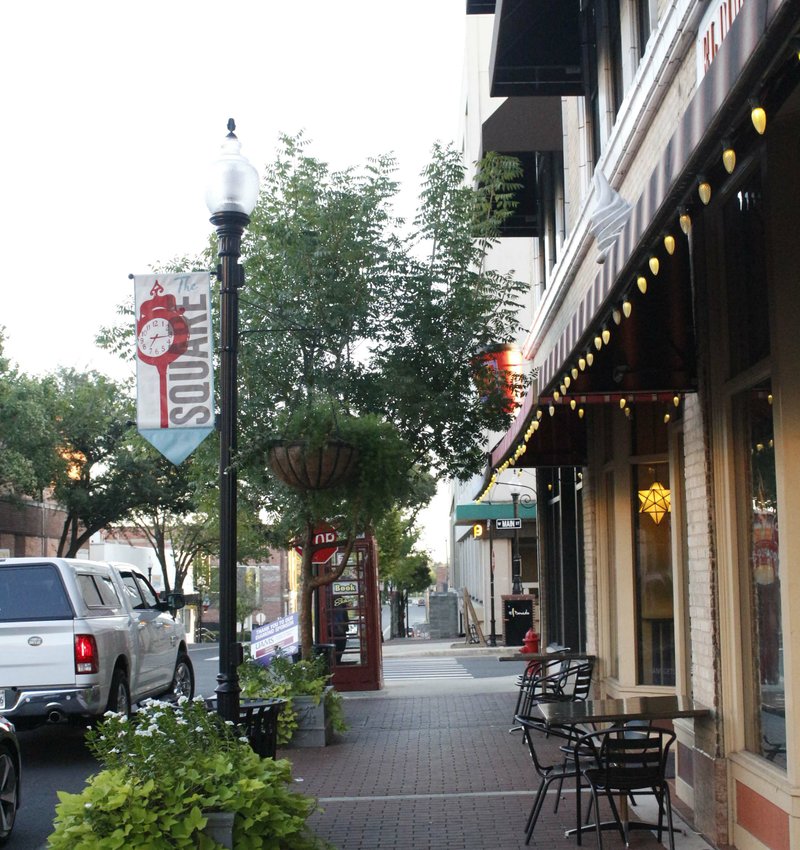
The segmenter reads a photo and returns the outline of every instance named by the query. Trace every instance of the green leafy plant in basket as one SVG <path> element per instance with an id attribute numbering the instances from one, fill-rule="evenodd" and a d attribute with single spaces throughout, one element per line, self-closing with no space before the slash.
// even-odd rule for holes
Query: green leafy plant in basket
<path id="1" fill-rule="evenodd" d="M 273 657 L 269 666 L 264 666 L 252 659 L 247 659 L 239 668 L 239 677 L 242 697 L 266 698 L 279 697 L 287 700 L 287 704 L 278 716 L 278 728 L 277 739 L 279 744 L 288 744 L 298 728 L 297 714 L 292 703 L 293 697 L 310 696 L 317 706 L 324 698 L 326 715 L 331 719 L 333 731 L 339 733 L 347 730 L 343 709 L 343 700 L 340 693 L 328 687 L 330 680 L 325 657 L 319 656 L 295 662 L 280 653 Z"/>
<path id="2" fill-rule="evenodd" d="M 87 744 L 102 766 L 79 794 L 60 792 L 54 828 L 48 843 L 49 850 L 117 850 L 124 847 L 151 850 L 216 850 L 221 846 L 204 833 L 209 811 L 234 813 L 233 845 L 236 850 L 320 850 L 329 846 L 310 831 L 305 822 L 314 809 L 314 801 L 291 790 L 290 762 L 258 757 L 238 728 L 208 711 L 201 698 L 191 702 L 183 698 L 176 705 L 149 700 L 131 719 L 109 711 L 101 724 L 87 734 Z"/>

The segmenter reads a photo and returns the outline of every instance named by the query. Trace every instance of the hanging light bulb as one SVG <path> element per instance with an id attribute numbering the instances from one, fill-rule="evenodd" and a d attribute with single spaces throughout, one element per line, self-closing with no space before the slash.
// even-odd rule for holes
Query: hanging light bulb
<path id="1" fill-rule="evenodd" d="M 619 399 L 619 407 L 624 410 L 626 405 L 626 399 L 623 397 Z"/>
<path id="2" fill-rule="evenodd" d="M 575 410 L 577 404 L 575 399 L 574 398 L 570 400 L 570 406 L 572 410 Z"/>
<path id="3" fill-rule="evenodd" d="M 571 382 L 571 378 L 569 375 L 565 375 L 563 380 L 564 386 L 568 389 L 570 386 Z"/>
<path id="4" fill-rule="evenodd" d="M 756 131 L 761 135 L 765 134 L 767 117 L 764 109 L 756 100 L 751 100 L 751 120 Z"/>
<path id="5" fill-rule="evenodd" d="M 594 339 L 594 343 L 595 347 L 598 351 L 602 348 L 603 341 L 601 335 L 597 334 Z"/>
<path id="6" fill-rule="evenodd" d="M 553 393 L 553 397 L 556 402 L 560 399 L 560 393 L 558 390 L 554 390 Z"/>
<path id="7" fill-rule="evenodd" d="M 588 366 L 591 367 L 593 363 L 594 358 L 594 354 L 591 351 L 587 351 L 586 356 L 586 361 Z"/>
<path id="8" fill-rule="evenodd" d="M 614 308 L 612 311 L 612 319 L 616 325 L 620 325 L 622 320 L 622 316 L 621 312 L 619 308 Z"/>
<path id="9" fill-rule="evenodd" d="M 676 394 L 673 398 L 673 403 L 676 408 L 679 406 L 680 402 L 680 397 Z"/>
<path id="10" fill-rule="evenodd" d="M 710 202 L 711 196 L 711 185 L 706 181 L 705 177 L 701 175 L 698 179 L 699 180 L 698 187 L 698 194 L 701 201 L 705 206 Z"/>
<path id="11" fill-rule="evenodd" d="M 722 159 L 725 170 L 730 174 L 734 171 L 736 164 L 736 155 L 735 151 L 728 140 L 724 140 L 722 144 L 723 150 L 722 155 Z"/>
<path id="12" fill-rule="evenodd" d="M 534 433 L 539 428 L 540 424 L 538 417 L 532 424 L 533 429 Z M 537 414 L 541 414 L 541 411 L 537 411 Z"/>
<path id="13" fill-rule="evenodd" d="M 679 216 L 679 224 L 681 229 L 684 234 L 688 236 L 691 230 L 691 218 L 687 209 L 683 208 Z"/>
<path id="14" fill-rule="evenodd" d="M 647 279 L 643 275 L 639 275 L 636 282 L 639 289 L 642 294 L 645 294 L 647 290 Z"/>
<path id="15" fill-rule="evenodd" d="M 625 318 L 629 318 L 631 314 L 632 310 L 632 306 L 630 301 L 626 297 L 622 304 L 622 311 L 625 317 Z"/>
<path id="16" fill-rule="evenodd" d="M 660 268 L 660 262 L 657 256 L 651 256 L 649 259 L 648 264 L 651 271 L 654 276 L 658 275 Z"/>
<path id="17" fill-rule="evenodd" d="M 671 418 L 669 413 L 666 413 L 663 418 L 664 424 L 668 424 Z"/>
<path id="18" fill-rule="evenodd" d="M 548 409 L 549 414 L 552 418 L 553 415 L 554 417 L 555 409 L 554 405 L 551 404 Z"/>
<path id="19" fill-rule="evenodd" d="M 581 419 L 584 417 L 585 411 L 583 407 L 582 407 L 578 409 L 578 415 Z"/>
<path id="20" fill-rule="evenodd" d="M 564 383 L 560 383 L 560 391 L 561 395 L 566 395 L 567 393 L 567 388 Z"/>
<path id="21" fill-rule="evenodd" d="M 627 407 L 627 405 L 624 409 L 624 413 L 627 418 L 630 418 L 631 414 L 631 412 L 630 407 Z"/>
<path id="22" fill-rule="evenodd" d="M 665 249 L 669 255 L 673 255 L 675 250 L 675 241 L 674 237 L 670 234 L 666 234 L 663 240 Z"/>
<path id="23" fill-rule="evenodd" d="M 571 370 L 571 374 L 574 381 L 575 380 L 577 379 L 579 374 L 579 371 L 577 367 L 573 366 Z"/>
<path id="24" fill-rule="evenodd" d="M 610 331 L 607 327 L 603 327 L 601 334 L 601 339 L 602 337 L 603 344 L 608 345 L 611 335 Z"/>
<path id="25" fill-rule="evenodd" d="M 540 407 L 536 412 L 536 417 L 537 421 L 542 419 L 543 412 L 541 408 Z"/>
<path id="26" fill-rule="evenodd" d="M 580 357 L 578 362 L 579 370 L 584 371 L 586 367 L 587 362 L 585 357 Z"/>

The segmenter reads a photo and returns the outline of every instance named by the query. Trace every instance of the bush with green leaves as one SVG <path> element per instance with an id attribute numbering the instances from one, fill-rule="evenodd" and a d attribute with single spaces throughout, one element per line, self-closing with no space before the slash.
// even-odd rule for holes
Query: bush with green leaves
<path id="1" fill-rule="evenodd" d="M 342 697 L 340 693 L 328 687 L 330 680 L 325 656 L 318 656 L 294 662 L 290 657 L 277 653 L 267 667 L 252 659 L 247 659 L 239 668 L 239 678 L 242 695 L 246 697 L 261 698 L 279 697 L 287 700 L 287 704 L 278 717 L 278 744 L 288 744 L 298 728 L 297 713 L 292 701 L 295 696 L 310 696 L 317 706 L 324 697 L 326 713 L 331 720 L 334 732 L 344 732 L 348 728 L 344 717 Z"/>
<path id="2" fill-rule="evenodd" d="M 233 724 L 223 722 L 216 713 L 208 712 L 202 699 L 191 701 L 180 699 L 178 705 L 149 701 L 131 719 L 109 711 L 100 725 L 88 733 L 86 742 L 104 769 L 90 778 L 80 794 L 60 792 L 54 827 L 47 846 L 52 850 L 116 850 L 124 848 L 217 850 L 220 846 L 203 833 L 209 811 L 231 812 L 235 815 L 233 831 L 235 850 L 317 850 L 329 846 L 310 831 L 305 822 L 314 809 L 314 800 L 292 791 L 290 762 L 259 757 Z"/>

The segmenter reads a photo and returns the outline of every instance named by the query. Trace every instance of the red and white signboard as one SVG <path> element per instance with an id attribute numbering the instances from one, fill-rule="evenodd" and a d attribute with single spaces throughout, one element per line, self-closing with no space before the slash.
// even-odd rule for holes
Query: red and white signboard
<path id="1" fill-rule="evenodd" d="M 134 276 L 137 379 L 137 424 L 139 432 L 173 463 L 181 463 L 214 428 L 214 405 L 210 295 L 210 275 L 203 273 Z"/>
<path id="2" fill-rule="evenodd" d="M 313 551 L 312 556 L 312 563 L 317 564 L 324 564 L 331 560 L 338 548 L 338 534 L 335 528 L 331 524 L 324 523 L 319 525 L 315 529 L 312 547 Z M 295 551 L 302 556 L 303 548 L 299 545 L 295 545 Z"/>

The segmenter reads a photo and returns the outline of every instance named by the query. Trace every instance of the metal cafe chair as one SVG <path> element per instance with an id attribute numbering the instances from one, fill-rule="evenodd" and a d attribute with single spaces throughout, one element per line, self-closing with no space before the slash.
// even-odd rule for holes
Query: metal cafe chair
<path id="1" fill-rule="evenodd" d="M 538 673 L 534 670 L 521 685 L 515 708 L 514 716 L 520 715 L 529 716 L 534 705 L 543 702 L 585 701 L 589 696 L 594 664 L 594 659 L 554 659 L 542 663 L 538 669 Z M 515 731 L 520 727 L 516 726 L 509 731 Z"/>
<path id="2" fill-rule="evenodd" d="M 655 796 L 659 806 L 658 824 L 645 827 L 657 829 L 657 838 L 661 841 L 666 816 L 670 850 L 674 850 L 674 832 L 670 794 L 666 777 L 666 767 L 669 750 L 676 736 L 674 732 L 650 726 L 644 727 L 617 726 L 583 735 L 575 743 L 574 770 L 580 770 L 591 791 L 596 816 L 595 823 L 598 845 L 602 849 L 602 827 L 616 827 L 627 846 L 629 828 L 627 810 L 628 797 L 645 794 Z M 598 815 L 600 794 L 608 799 L 615 821 L 610 824 L 601 824 Z M 581 828 L 580 798 L 578 794 L 577 808 L 578 836 Z M 619 810 L 614 800 L 615 795 L 620 797 Z M 587 767 L 587 754 L 593 756 Z"/>
<path id="3" fill-rule="evenodd" d="M 575 779 L 577 783 L 576 791 L 579 797 L 581 789 L 581 759 L 572 760 L 563 755 L 563 751 L 568 748 L 571 753 L 577 742 L 575 733 L 571 727 L 547 726 L 543 720 L 533 717 L 519 715 L 515 719 L 523 731 L 523 738 L 529 749 L 534 769 L 540 781 L 526 824 L 526 836 L 525 845 L 529 844 L 541 813 L 547 792 L 551 785 L 557 783 L 556 797 L 553 811 L 557 813 L 561 795 L 561 789 L 565 779 Z M 566 743 L 559 749 L 560 761 L 545 761 L 537 748 L 536 733 L 541 733 L 543 737 L 558 738 Z M 590 802 L 587 818 L 593 809 Z"/>

